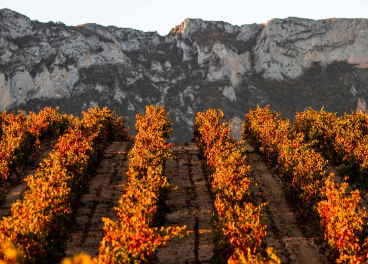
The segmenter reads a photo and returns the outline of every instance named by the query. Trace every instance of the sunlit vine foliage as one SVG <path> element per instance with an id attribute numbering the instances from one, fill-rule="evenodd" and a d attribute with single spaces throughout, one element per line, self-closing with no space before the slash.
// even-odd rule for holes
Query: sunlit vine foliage
<path id="1" fill-rule="evenodd" d="M 207 161 L 210 172 L 210 180 L 211 190 L 215 197 L 215 206 L 217 215 L 214 220 L 216 232 L 216 242 L 218 247 L 221 252 L 219 255 L 220 261 L 226 261 L 229 263 L 281 263 L 273 249 L 265 247 L 264 239 L 266 234 L 266 225 L 261 210 L 264 204 L 256 206 L 251 202 L 249 186 L 251 182 L 247 175 L 250 169 L 246 161 L 245 149 L 235 142 L 233 138 L 229 137 L 230 128 L 229 123 L 221 122 L 225 117 L 221 110 L 218 111 L 210 109 L 203 112 L 197 113 L 194 126 L 194 137 Z"/>
<path id="2" fill-rule="evenodd" d="M 146 262 L 153 263 L 157 262 L 155 255 L 158 247 L 165 245 L 167 241 L 173 237 L 179 236 L 180 237 L 186 234 L 185 230 L 186 226 L 180 227 L 171 227 L 165 228 L 156 226 L 159 215 L 159 210 L 158 205 L 162 196 L 168 188 L 172 188 L 163 174 L 165 160 L 171 157 L 171 144 L 165 143 L 171 133 L 171 124 L 168 120 L 167 114 L 163 107 L 153 106 L 146 106 L 146 115 L 137 114 L 136 129 L 138 133 L 135 138 L 135 142 L 133 147 L 129 154 L 129 169 L 127 173 L 128 179 L 125 188 L 125 192 L 119 201 L 118 205 L 115 209 L 117 213 L 117 220 L 113 221 L 108 218 L 103 218 L 104 224 L 104 236 L 99 249 L 98 263 L 139 263 Z"/>
<path id="3" fill-rule="evenodd" d="M 359 207 L 360 197 L 358 189 L 349 195 L 344 193 L 348 183 L 336 184 L 332 173 L 329 177 L 327 160 L 310 148 L 320 142 L 328 143 L 327 138 L 331 137 L 336 139 L 335 132 L 336 118 L 334 114 L 323 111 L 319 115 L 310 110 L 298 114 L 295 126 L 291 126 L 288 120 L 278 118 L 280 114 L 270 111 L 267 105 L 264 109 L 259 107 L 245 115 L 242 137 L 247 140 L 267 158 L 271 164 L 277 165 L 281 175 L 294 193 L 300 214 L 306 218 L 313 219 L 313 215 L 317 216 L 320 221 L 320 226 L 323 237 L 329 246 L 327 253 L 329 261 L 335 261 L 339 263 L 357 263 L 367 261 L 366 216 L 366 212 Z M 339 144 L 326 145 L 327 151 L 334 151 L 334 147 Z M 325 126 L 330 127 L 332 131 L 326 132 Z M 366 124 L 363 120 L 360 124 Z"/>
<path id="4" fill-rule="evenodd" d="M 45 108 L 38 113 L 37 115 L 31 111 L 27 116 L 20 110 L 17 116 L 12 112 L 7 115 L 6 111 L 2 112 L 0 116 L 1 126 L 0 155 L 0 174 L 3 182 L 7 179 L 12 172 L 16 172 L 19 166 L 24 163 L 31 152 L 39 147 L 42 140 L 47 139 L 57 139 L 67 128 L 70 124 L 69 116 L 58 114 L 57 109 Z"/>
<path id="5" fill-rule="evenodd" d="M 333 114 L 326 111 L 322 108 L 319 112 L 310 108 L 306 111 L 302 112 L 297 112 L 294 127 L 295 130 L 304 134 L 307 140 L 316 140 L 315 145 L 325 153 L 329 158 L 338 163 L 343 164 L 344 171 L 349 175 L 351 180 L 354 180 L 365 188 L 368 188 L 368 115 L 362 111 L 358 113 L 353 112 L 349 115 L 345 113 L 344 117 L 336 117 L 336 113 Z"/>
<path id="6" fill-rule="evenodd" d="M 113 112 L 106 108 L 102 110 L 97 107 L 83 114 L 83 120 L 73 119 L 73 125 L 68 128 L 68 132 L 59 138 L 54 150 L 44 162 L 40 164 L 35 175 L 31 175 L 26 179 L 29 189 L 25 193 L 24 200 L 18 200 L 11 206 L 11 216 L 4 218 L 0 224 L 0 243 L 12 243 L 21 253 L 24 263 L 53 263 L 63 255 L 70 225 L 73 209 L 81 194 L 85 192 L 90 176 L 90 168 L 96 164 L 104 146 L 108 141 L 114 139 L 118 133 L 120 138 L 123 134 L 128 140 L 128 131 L 124 129 L 118 132 L 117 129 L 122 129 L 122 121 L 114 117 Z M 37 120 L 32 120 L 35 125 Z"/>

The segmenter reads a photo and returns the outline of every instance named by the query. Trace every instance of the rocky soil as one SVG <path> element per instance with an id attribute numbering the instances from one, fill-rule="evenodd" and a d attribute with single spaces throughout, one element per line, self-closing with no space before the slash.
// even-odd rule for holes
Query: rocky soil
<path id="1" fill-rule="evenodd" d="M 81 200 L 81 205 L 78 209 L 76 216 L 76 221 L 71 233 L 71 238 L 67 243 L 67 249 L 66 254 L 70 256 L 80 252 L 84 252 L 94 257 L 98 255 L 99 245 L 104 235 L 102 217 L 107 217 L 116 221 L 116 213 L 114 209 L 118 202 L 124 191 L 124 186 L 126 179 L 126 173 L 129 163 L 127 159 L 127 155 L 132 143 L 122 142 L 113 142 L 105 151 L 101 163 L 97 169 L 96 174 L 92 179 L 89 185 L 89 193 L 84 195 Z"/>
<path id="2" fill-rule="evenodd" d="M 174 225 L 181 226 L 186 225 L 189 232 L 189 236 L 179 239 L 175 239 L 168 242 L 166 247 L 159 250 L 157 255 L 161 263 L 211 263 L 211 258 L 214 254 L 213 233 L 213 229 L 210 223 L 214 208 L 213 202 L 210 197 L 209 191 L 206 185 L 207 179 L 205 172 L 204 160 L 199 158 L 199 147 L 194 143 L 178 143 L 173 145 L 173 151 L 174 159 L 167 161 L 165 170 L 165 174 L 171 183 L 179 187 L 179 190 L 174 190 L 169 193 L 166 203 L 170 211 L 165 226 L 170 226 Z"/>
<path id="3" fill-rule="evenodd" d="M 318 248 L 314 243 L 312 237 L 307 237 L 304 230 L 299 227 L 295 212 L 287 200 L 282 181 L 274 174 L 270 172 L 260 155 L 254 152 L 253 148 L 248 145 L 246 147 L 249 152 L 249 164 L 251 167 L 251 177 L 259 184 L 259 188 L 254 188 L 257 197 L 258 203 L 268 203 L 265 209 L 265 216 L 267 223 L 267 232 L 266 241 L 267 245 L 276 249 L 277 253 L 280 258 L 282 263 L 323 263 L 322 258 L 319 253 Z"/>

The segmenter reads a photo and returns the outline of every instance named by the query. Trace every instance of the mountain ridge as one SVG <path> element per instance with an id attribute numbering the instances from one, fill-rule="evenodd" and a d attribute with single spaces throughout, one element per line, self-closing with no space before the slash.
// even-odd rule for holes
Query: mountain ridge
<path id="1" fill-rule="evenodd" d="M 173 141 L 190 140 L 195 113 L 211 107 L 223 109 L 229 120 L 241 120 L 243 115 L 249 108 L 270 103 L 272 107 L 291 119 L 293 114 L 310 106 L 317 107 L 325 106 L 328 110 L 342 113 L 356 108 L 359 98 L 364 101 L 368 93 L 368 23 L 366 19 L 338 19 L 314 20 L 297 18 L 271 19 L 265 24 L 253 24 L 238 26 L 223 22 L 198 19 L 186 19 L 163 37 L 157 33 L 88 23 L 77 26 L 67 26 L 60 22 L 41 23 L 8 9 L 1 9 L 0 14 L 0 109 L 19 109 L 36 111 L 46 105 L 59 106 L 61 111 L 75 114 L 94 106 L 108 106 L 124 116 L 132 126 L 136 112 L 143 112 L 145 104 L 164 104 L 171 113 L 171 118 L 174 123 Z"/>

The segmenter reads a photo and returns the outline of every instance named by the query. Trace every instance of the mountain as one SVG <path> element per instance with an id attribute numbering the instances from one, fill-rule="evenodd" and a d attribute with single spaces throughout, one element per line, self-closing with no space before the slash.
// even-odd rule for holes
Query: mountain
<path id="1" fill-rule="evenodd" d="M 266 24 L 255 24 L 238 26 L 223 22 L 205 21 L 198 19 L 187 19 L 164 36 L 154 32 L 143 32 L 138 30 L 93 24 L 67 26 L 60 22 L 41 23 L 8 9 L 1 9 L 0 14 L 0 109 L 36 111 L 46 106 L 59 106 L 61 112 L 79 115 L 81 111 L 96 106 L 107 106 L 126 118 L 129 125 L 134 126 L 135 114 L 143 112 L 147 104 L 164 104 L 174 125 L 172 141 L 190 141 L 195 113 L 208 108 L 218 108 L 223 110 L 229 121 L 234 120 L 234 131 L 239 134 L 244 114 L 257 105 L 271 104 L 271 109 L 279 111 L 286 117 L 293 119 L 295 112 L 311 107 L 318 109 L 324 106 L 327 110 L 340 113 L 365 106 L 365 100 L 368 96 L 368 21 L 364 19 L 334 19 L 316 20 L 296 18 L 272 19 Z"/>

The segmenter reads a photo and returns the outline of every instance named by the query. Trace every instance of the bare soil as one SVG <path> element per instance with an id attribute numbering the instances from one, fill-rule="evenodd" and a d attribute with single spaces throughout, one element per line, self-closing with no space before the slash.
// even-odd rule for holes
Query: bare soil
<path id="1" fill-rule="evenodd" d="M 19 199 L 23 199 L 24 193 L 28 188 L 28 184 L 24 180 L 27 176 L 35 174 L 37 169 L 42 161 L 47 158 L 53 149 L 53 145 L 58 141 L 52 141 L 50 142 L 45 142 L 41 144 L 40 148 L 32 152 L 33 153 L 29 156 L 27 164 L 19 169 L 16 173 L 12 173 L 12 174 L 7 181 L 6 186 L 4 190 L 2 190 L 4 199 L 0 206 L 0 219 L 7 216 L 11 216 L 11 206 L 15 201 Z"/>
<path id="2" fill-rule="evenodd" d="M 98 251 L 100 243 L 103 237 L 103 226 L 102 217 L 108 217 L 115 221 L 116 219 L 116 213 L 114 209 L 123 193 L 126 179 L 126 174 L 129 163 L 127 156 L 132 143 L 126 142 L 114 142 L 105 149 L 102 161 L 97 169 L 96 174 L 92 179 L 89 185 L 89 193 L 82 196 L 81 203 L 76 216 L 76 222 L 71 233 L 71 237 L 67 244 L 66 255 L 71 256 L 77 253 L 84 252 L 94 257 L 98 255 Z"/>
<path id="3" fill-rule="evenodd" d="M 314 243 L 312 238 L 307 238 L 303 231 L 298 225 L 295 213 L 287 201 L 282 181 L 275 175 L 270 172 L 259 154 L 255 153 L 251 146 L 245 145 L 249 153 L 249 164 L 251 167 L 251 176 L 260 186 L 252 188 L 256 191 L 257 203 L 264 202 L 268 203 L 265 209 L 264 215 L 267 222 L 267 233 L 266 240 L 267 246 L 272 247 L 276 250 L 278 255 L 283 263 L 323 263 L 322 258 L 319 253 L 318 248 Z"/>
<path id="4" fill-rule="evenodd" d="M 167 220 L 165 226 L 181 226 L 186 225 L 189 232 L 189 236 L 179 239 L 174 239 L 168 242 L 166 247 L 159 249 L 157 256 L 161 263 L 211 263 L 211 259 L 214 254 L 213 233 L 213 229 L 210 223 L 214 207 L 206 183 L 204 160 L 199 157 L 200 152 L 198 146 L 194 143 L 174 143 L 173 150 L 174 159 L 166 161 L 165 175 L 171 183 L 179 187 L 179 189 L 170 191 L 167 198 L 166 203 L 171 212 L 167 216 Z"/>

